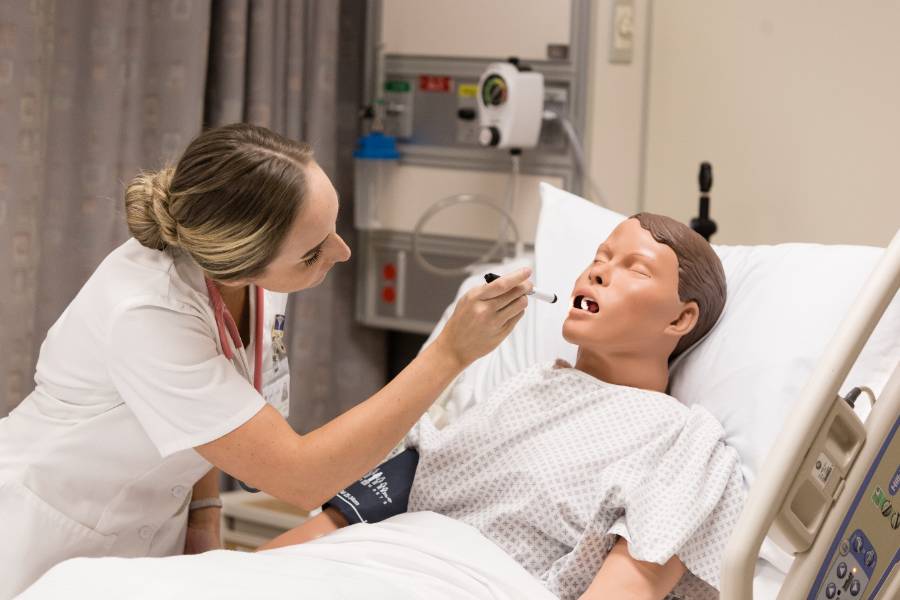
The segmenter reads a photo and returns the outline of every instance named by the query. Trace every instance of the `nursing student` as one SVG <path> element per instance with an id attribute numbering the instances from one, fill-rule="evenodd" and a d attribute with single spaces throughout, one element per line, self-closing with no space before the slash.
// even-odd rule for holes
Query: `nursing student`
<path id="1" fill-rule="evenodd" d="M 317 286 L 335 264 L 349 259 L 351 251 L 335 230 L 339 199 L 308 147 L 256 126 L 237 124 L 206 131 L 193 140 L 174 168 L 138 175 L 127 188 L 125 200 L 128 227 L 133 237 L 106 257 L 46 335 L 37 364 L 34 391 L 0 423 L 0 599 L 14 596 L 59 561 L 78 556 L 159 556 L 201 551 L 220 546 L 217 469 L 300 508 L 313 509 L 374 467 L 405 434 L 444 389 L 471 362 L 495 348 L 523 315 L 531 285 L 527 269 L 473 290 L 461 299 L 441 336 L 377 394 L 305 436 L 294 432 L 284 418 L 290 393 L 284 340 L 286 294 Z"/>

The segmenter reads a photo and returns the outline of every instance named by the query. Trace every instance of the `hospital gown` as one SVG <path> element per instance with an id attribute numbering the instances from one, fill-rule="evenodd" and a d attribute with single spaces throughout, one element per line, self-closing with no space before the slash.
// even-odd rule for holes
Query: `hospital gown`
<path id="1" fill-rule="evenodd" d="M 420 456 L 408 509 L 435 511 L 470 524 L 496 543 L 563 600 L 576 598 L 588 588 L 618 535 L 628 540 L 630 554 L 637 559 L 663 564 L 676 554 L 689 569 L 673 591 L 673 597 L 695 600 L 717 599 L 721 557 L 729 535 L 738 518 L 745 496 L 737 453 L 723 442 L 724 432 L 715 418 L 699 406 L 688 407 L 665 394 L 605 383 L 577 369 L 538 364 L 507 381 L 489 397 L 442 431 L 435 428 L 426 416 L 407 437 L 407 444 L 418 449 Z"/>

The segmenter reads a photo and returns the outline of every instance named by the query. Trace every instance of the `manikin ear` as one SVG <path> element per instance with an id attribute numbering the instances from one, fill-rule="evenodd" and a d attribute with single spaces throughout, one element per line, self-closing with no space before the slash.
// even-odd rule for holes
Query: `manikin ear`
<path id="1" fill-rule="evenodd" d="M 678 317 L 667 326 L 665 330 L 665 334 L 676 336 L 680 338 L 691 332 L 696 325 L 699 318 L 699 305 L 694 301 L 684 303 Z"/>

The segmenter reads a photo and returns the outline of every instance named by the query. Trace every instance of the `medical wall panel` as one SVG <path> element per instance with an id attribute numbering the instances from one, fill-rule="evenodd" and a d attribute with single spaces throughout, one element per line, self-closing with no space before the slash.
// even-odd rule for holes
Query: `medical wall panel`
<path id="1" fill-rule="evenodd" d="M 526 60 L 546 60 L 549 52 L 558 52 L 558 47 L 570 44 L 571 0 L 455 0 L 451 2 L 435 1 L 426 2 L 427 9 L 423 10 L 423 0 L 383 0 L 383 16 L 381 27 L 385 53 L 424 56 L 450 56 L 464 58 L 486 58 L 516 56 Z"/>

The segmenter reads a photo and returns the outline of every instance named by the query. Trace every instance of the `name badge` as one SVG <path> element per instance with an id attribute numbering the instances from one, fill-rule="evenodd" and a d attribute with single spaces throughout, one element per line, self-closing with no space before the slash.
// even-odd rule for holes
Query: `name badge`
<path id="1" fill-rule="evenodd" d="M 285 326 L 285 315 L 281 314 L 276 314 L 274 320 L 271 334 L 272 338 L 272 350 L 273 370 L 277 373 L 281 370 L 282 362 L 287 357 L 287 350 L 284 342 Z"/>
<path id="2" fill-rule="evenodd" d="M 272 370 L 264 383 L 262 394 L 266 402 L 275 408 L 286 418 L 289 414 L 290 404 L 290 380 L 287 359 L 287 351 L 285 343 L 285 330 L 286 320 L 284 314 L 275 314 L 272 325 L 271 338 Z"/>
<path id="3" fill-rule="evenodd" d="M 266 383 L 263 387 L 262 394 L 266 402 L 275 408 L 280 414 L 286 418 L 288 417 L 290 408 L 290 379 L 287 367 L 283 368 L 280 374 L 276 374 L 272 380 Z"/>

